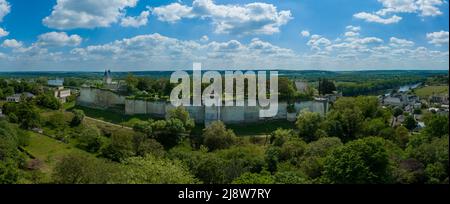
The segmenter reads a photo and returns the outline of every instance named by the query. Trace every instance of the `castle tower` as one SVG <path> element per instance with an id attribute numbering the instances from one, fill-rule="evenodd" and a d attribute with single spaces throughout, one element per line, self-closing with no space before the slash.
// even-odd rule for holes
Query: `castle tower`
<path id="1" fill-rule="evenodd" d="M 104 77 L 104 83 L 107 84 L 112 84 L 112 80 L 111 71 L 109 70 L 105 70 Z"/>

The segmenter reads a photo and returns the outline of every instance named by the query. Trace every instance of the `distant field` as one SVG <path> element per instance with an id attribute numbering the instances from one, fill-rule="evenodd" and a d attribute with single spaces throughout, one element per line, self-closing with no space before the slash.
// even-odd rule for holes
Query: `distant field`
<path id="1" fill-rule="evenodd" d="M 427 98 L 432 95 L 441 95 L 448 94 L 449 88 L 448 86 L 426 86 L 428 87 L 423 87 L 415 90 L 415 92 L 419 97 L 423 98 Z"/>

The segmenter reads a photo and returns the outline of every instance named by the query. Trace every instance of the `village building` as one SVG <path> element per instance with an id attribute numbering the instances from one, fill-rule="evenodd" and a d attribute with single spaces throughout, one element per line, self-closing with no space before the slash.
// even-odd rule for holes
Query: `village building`
<path id="1" fill-rule="evenodd" d="M 53 92 L 54 93 L 54 97 L 60 100 L 61 103 L 63 103 L 67 102 L 67 99 L 70 95 L 71 97 L 71 90 L 69 89 L 64 88 L 64 79 L 55 79 L 53 80 L 48 80 L 47 84 Z"/>
<path id="2" fill-rule="evenodd" d="M 395 106 L 399 107 L 403 106 L 403 103 L 400 98 L 396 97 L 389 96 L 385 98 L 382 101 L 383 104 L 389 106 Z"/>
<path id="3" fill-rule="evenodd" d="M 32 94 L 28 92 L 23 92 L 25 93 L 18 93 L 7 97 L 6 100 L 8 102 L 12 102 L 19 103 L 22 99 L 22 97 L 28 98 L 32 98 L 36 97 Z"/>
<path id="4" fill-rule="evenodd" d="M 61 103 L 63 103 L 67 102 L 67 99 L 70 95 L 71 97 L 71 90 L 69 89 L 64 89 L 64 87 L 60 87 L 54 91 L 54 96 L 59 99 Z"/>

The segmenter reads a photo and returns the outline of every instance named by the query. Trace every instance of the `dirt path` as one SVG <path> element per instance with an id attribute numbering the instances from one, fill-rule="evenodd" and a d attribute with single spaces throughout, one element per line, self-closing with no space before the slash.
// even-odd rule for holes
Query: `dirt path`
<path id="1" fill-rule="evenodd" d="M 113 126 L 122 128 L 126 129 L 133 130 L 132 128 L 126 126 L 120 125 L 105 121 L 90 117 L 86 116 L 85 117 L 85 118 L 91 120 L 102 123 Z"/>

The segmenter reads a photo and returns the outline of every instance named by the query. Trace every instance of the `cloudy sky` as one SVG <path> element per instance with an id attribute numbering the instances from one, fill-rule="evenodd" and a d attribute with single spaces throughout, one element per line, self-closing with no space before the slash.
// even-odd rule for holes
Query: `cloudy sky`
<path id="1" fill-rule="evenodd" d="M 279 69 L 324 70 L 407 69 L 448 69 L 449 63 L 449 6 L 447 0 L 260 0 L 75 0 L 0 0 L 0 71 L 100 71 L 108 68 L 114 71 L 191 69 L 192 62 L 201 62 L 206 69 Z"/>

